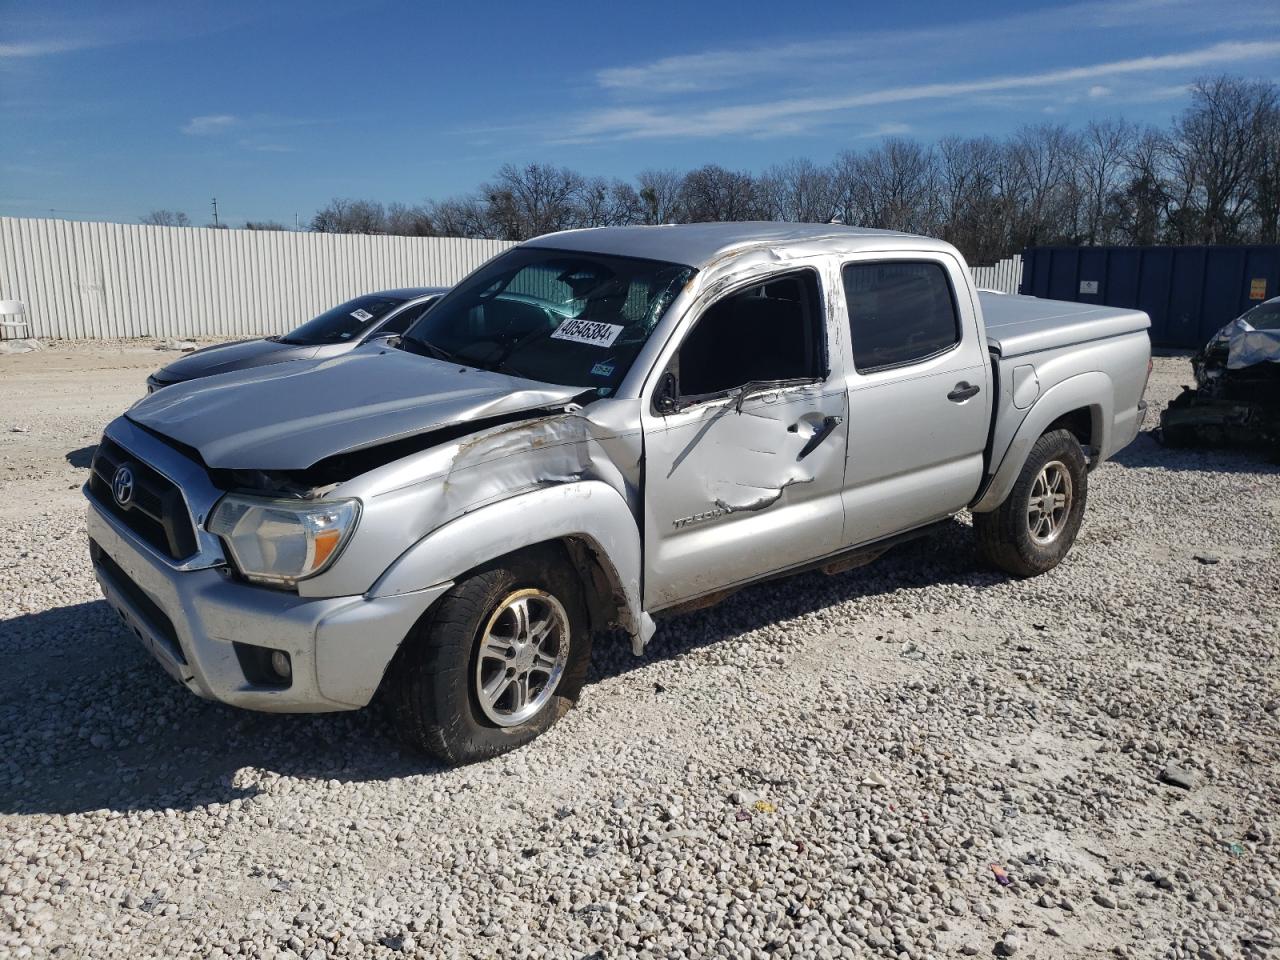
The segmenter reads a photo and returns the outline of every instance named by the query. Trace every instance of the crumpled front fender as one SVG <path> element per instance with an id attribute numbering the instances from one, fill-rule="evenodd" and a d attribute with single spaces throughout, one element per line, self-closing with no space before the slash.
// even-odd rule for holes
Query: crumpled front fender
<path id="1" fill-rule="evenodd" d="M 630 634 L 634 651 L 639 654 L 654 631 L 652 620 L 641 608 L 642 551 L 638 526 L 624 498 L 606 482 L 590 480 L 551 485 L 473 510 L 437 528 L 400 556 L 375 583 L 366 596 L 383 597 L 416 591 L 457 579 L 471 569 L 526 547 L 550 541 L 572 538 L 583 542 L 599 562 L 617 595 L 616 625 Z"/>

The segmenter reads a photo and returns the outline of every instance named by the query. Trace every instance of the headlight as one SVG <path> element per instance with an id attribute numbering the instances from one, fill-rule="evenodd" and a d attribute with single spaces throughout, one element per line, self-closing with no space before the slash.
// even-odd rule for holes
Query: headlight
<path id="1" fill-rule="evenodd" d="M 217 504 L 207 525 L 210 532 L 221 537 L 239 571 L 250 580 L 288 586 L 322 571 L 337 557 L 354 529 L 359 517 L 360 505 L 358 500 L 304 501 L 270 499 L 228 494 Z"/>

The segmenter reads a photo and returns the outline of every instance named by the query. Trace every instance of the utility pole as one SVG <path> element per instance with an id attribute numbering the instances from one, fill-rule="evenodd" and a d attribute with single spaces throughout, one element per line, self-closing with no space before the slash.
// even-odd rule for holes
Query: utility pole
<path id="1" fill-rule="evenodd" d="M 295 212 L 295 232 L 298 232 L 300 228 L 299 223 L 299 216 L 297 212 Z"/>
<path id="2" fill-rule="evenodd" d="M 219 225 L 217 203 L 216 196 L 212 200 L 213 221 L 215 228 Z"/>

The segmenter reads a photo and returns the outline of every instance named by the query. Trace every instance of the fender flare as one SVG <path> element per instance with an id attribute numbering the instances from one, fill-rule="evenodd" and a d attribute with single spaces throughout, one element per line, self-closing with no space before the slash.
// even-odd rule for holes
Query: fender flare
<path id="1" fill-rule="evenodd" d="M 1093 446 L 1108 451 L 1113 423 L 1114 388 L 1110 377 L 1100 370 L 1075 375 L 1055 385 L 1041 395 L 1032 406 L 1015 433 L 990 480 L 970 509 L 977 513 L 994 511 L 1008 496 L 1021 472 L 1031 448 L 1036 441 L 1055 420 L 1077 409 L 1087 408 L 1091 411 L 1093 427 Z"/>
<path id="2" fill-rule="evenodd" d="M 571 539 L 581 542 L 598 562 L 618 598 L 616 624 L 630 635 L 634 652 L 639 654 L 654 631 L 654 623 L 641 606 L 642 549 L 639 528 L 624 498 L 611 486 L 599 480 L 582 480 L 540 488 L 467 512 L 434 530 L 403 553 L 374 584 L 366 596 L 381 597 L 404 594 L 447 583 L 467 571 L 512 552 L 544 542 Z"/>

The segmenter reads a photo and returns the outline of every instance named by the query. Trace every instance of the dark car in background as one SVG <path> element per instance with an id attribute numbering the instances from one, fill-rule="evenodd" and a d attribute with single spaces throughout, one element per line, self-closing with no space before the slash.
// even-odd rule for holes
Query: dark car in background
<path id="1" fill-rule="evenodd" d="M 212 375 L 294 360 L 323 359 L 340 355 L 374 339 L 399 337 L 449 288 L 439 287 L 413 287 L 385 290 L 360 296 L 332 308 L 284 335 L 213 345 L 185 355 L 147 378 L 148 393 L 166 386 Z"/>

